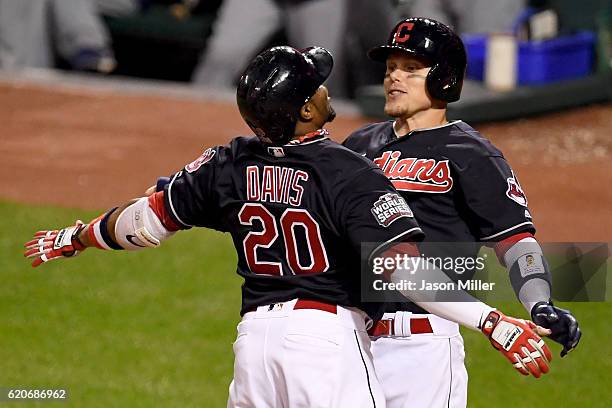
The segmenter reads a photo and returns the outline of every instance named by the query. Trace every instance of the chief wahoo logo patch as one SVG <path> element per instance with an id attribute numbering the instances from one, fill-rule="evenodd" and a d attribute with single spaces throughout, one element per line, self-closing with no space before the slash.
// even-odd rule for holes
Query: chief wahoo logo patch
<path id="1" fill-rule="evenodd" d="M 522 206 L 527 207 L 527 198 L 518 181 L 518 180 L 512 171 L 512 177 L 507 178 L 508 188 L 506 192 L 507 197 L 518 203 L 518 204 Z"/>

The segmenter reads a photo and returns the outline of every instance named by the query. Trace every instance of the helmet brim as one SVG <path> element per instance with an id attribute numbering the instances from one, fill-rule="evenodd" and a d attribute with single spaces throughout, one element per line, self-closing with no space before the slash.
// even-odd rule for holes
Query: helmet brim
<path id="1" fill-rule="evenodd" d="M 379 62 L 385 63 L 389 55 L 394 52 L 400 52 L 409 54 L 425 58 L 428 58 L 421 53 L 413 49 L 408 48 L 403 46 L 387 45 L 381 45 L 373 48 L 369 50 L 367 54 L 370 59 L 374 61 Z"/>
<path id="2" fill-rule="evenodd" d="M 310 47 L 301 51 L 306 59 L 313 64 L 318 77 L 319 85 L 323 84 L 328 77 L 331 73 L 333 68 L 333 58 L 330 52 L 324 48 L 320 47 Z"/>

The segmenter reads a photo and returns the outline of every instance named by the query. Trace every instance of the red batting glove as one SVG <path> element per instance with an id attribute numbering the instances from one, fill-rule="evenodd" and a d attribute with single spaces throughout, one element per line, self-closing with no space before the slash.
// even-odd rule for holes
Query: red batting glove
<path id="1" fill-rule="evenodd" d="M 78 239 L 78 234 L 87 226 L 77 219 L 76 225 L 59 230 L 47 230 L 39 231 L 34 235 L 34 239 L 25 243 L 26 250 L 23 256 L 34 259 L 31 266 L 36 267 L 45 262 L 62 257 L 72 257 L 77 255 L 86 248 Z"/>
<path id="2" fill-rule="evenodd" d="M 491 311 L 482 325 L 481 330 L 489 339 L 494 348 L 500 351 L 513 365 L 521 374 L 526 375 L 530 374 L 537 378 L 544 374 L 549 372 L 549 363 L 552 359 L 552 355 L 548 347 L 539 335 L 534 331 L 537 326 L 534 322 L 509 317 L 498 311 Z"/>

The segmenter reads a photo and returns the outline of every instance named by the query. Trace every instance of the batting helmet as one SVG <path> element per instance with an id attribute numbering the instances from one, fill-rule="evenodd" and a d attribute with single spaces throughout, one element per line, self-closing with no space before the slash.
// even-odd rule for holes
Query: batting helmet
<path id="1" fill-rule="evenodd" d="M 368 52 L 368 56 L 374 61 L 385 62 L 389 54 L 395 51 L 404 51 L 428 59 L 433 66 L 427 76 L 426 84 L 429 94 L 436 99 L 451 102 L 459 100 L 467 63 L 465 48 L 461 38 L 447 26 L 435 20 L 426 18 L 408 18 L 398 23 L 392 31 L 386 45 L 373 48 Z"/>
<path id="2" fill-rule="evenodd" d="M 246 69 L 239 82 L 237 90 L 237 101 L 240 112 L 244 120 L 260 139 L 266 142 L 276 144 L 283 144 L 287 142 L 293 137 L 301 108 L 316 92 L 319 87 L 331 73 L 333 62 L 332 56 L 326 49 L 319 47 L 311 47 L 302 51 L 286 46 L 279 46 L 267 50 L 258 55 Z"/>

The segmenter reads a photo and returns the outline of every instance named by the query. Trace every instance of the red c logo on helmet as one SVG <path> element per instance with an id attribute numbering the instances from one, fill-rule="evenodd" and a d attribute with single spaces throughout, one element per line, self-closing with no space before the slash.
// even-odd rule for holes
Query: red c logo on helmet
<path id="1" fill-rule="evenodd" d="M 410 36 L 409 32 L 413 29 L 414 25 L 414 23 L 410 22 L 405 22 L 401 24 L 398 27 L 394 36 L 394 42 L 397 43 L 403 43 L 407 41 L 410 37 Z M 406 29 L 407 33 L 403 33 L 404 29 Z"/>

